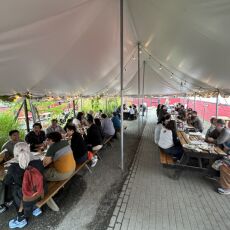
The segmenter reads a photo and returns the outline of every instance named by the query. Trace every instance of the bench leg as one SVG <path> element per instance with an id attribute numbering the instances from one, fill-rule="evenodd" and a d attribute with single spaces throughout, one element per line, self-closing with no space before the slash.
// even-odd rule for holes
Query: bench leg
<path id="1" fill-rule="evenodd" d="M 53 199 L 54 198 L 50 198 L 47 202 L 47 206 L 52 210 L 58 212 L 59 210 L 59 208 Z"/>
<path id="2" fill-rule="evenodd" d="M 92 171 L 86 163 L 85 166 L 92 175 Z"/>
<path id="3" fill-rule="evenodd" d="M 102 161 L 102 159 L 98 151 L 96 154 L 98 158 L 98 159 Z"/>

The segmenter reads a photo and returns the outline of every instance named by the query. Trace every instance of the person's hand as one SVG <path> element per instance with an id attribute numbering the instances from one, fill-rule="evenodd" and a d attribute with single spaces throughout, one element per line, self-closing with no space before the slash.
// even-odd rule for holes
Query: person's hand
<path id="1" fill-rule="evenodd" d="M 208 136 L 207 141 L 212 143 L 213 141 L 214 143 L 214 139 L 210 137 L 209 138 Z"/>

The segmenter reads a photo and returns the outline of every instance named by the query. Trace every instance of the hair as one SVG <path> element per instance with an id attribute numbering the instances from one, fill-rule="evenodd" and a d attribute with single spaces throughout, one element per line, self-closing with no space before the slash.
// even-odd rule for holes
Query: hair
<path id="1" fill-rule="evenodd" d="M 98 111 L 101 113 L 104 111 L 100 110 Z"/>
<path id="2" fill-rule="evenodd" d="M 99 118 L 95 118 L 94 120 L 95 124 L 99 127 L 101 127 L 101 122 Z"/>
<path id="3" fill-rule="evenodd" d="M 91 114 L 87 114 L 87 120 L 89 123 L 93 123 L 94 120 L 92 115 Z"/>
<path id="4" fill-rule="evenodd" d="M 170 120 L 165 126 L 166 128 L 172 131 L 176 131 L 176 124 L 174 120 Z"/>
<path id="5" fill-rule="evenodd" d="M 196 114 L 197 116 L 197 111 L 192 111 L 192 114 Z"/>
<path id="6" fill-rule="evenodd" d="M 14 149 L 14 159 L 15 157 L 17 161 L 18 159 L 18 161 L 20 168 L 25 169 L 28 167 L 29 163 L 31 160 L 30 148 L 28 144 L 24 142 L 17 142 L 19 143 L 15 144 Z"/>
<path id="7" fill-rule="evenodd" d="M 210 123 L 213 124 L 214 122 L 214 121 L 218 120 L 214 117 L 213 116 L 210 120 Z"/>
<path id="8" fill-rule="evenodd" d="M 62 135 L 58 132 L 50 132 L 52 133 L 48 133 L 46 136 L 46 138 L 50 139 L 54 142 L 56 143 L 61 141 L 62 137 Z"/>
<path id="9" fill-rule="evenodd" d="M 101 117 L 105 119 L 106 117 L 107 119 L 107 115 L 103 113 L 101 116 Z"/>
<path id="10" fill-rule="evenodd" d="M 157 109 L 160 109 L 161 105 L 162 104 L 158 104 Z"/>
<path id="11" fill-rule="evenodd" d="M 50 121 L 52 122 L 58 122 L 57 118 L 55 118 Z"/>
<path id="12" fill-rule="evenodd" d="M 167 120 L 171 119 L 171 114 L 167 113 L 163 116 L 165 120 Z"/>
<path id="13" fill-rule="evenodd" d="M 83 114 L 84 116 L 83 112 L 78 112 L 77 116 L 75 117 L 80 121 L 81 121 Z"/>
<path id="14" fill-rule="evenodd" d="M 74 125 L 68 125 L 67 124 L 66 129 L 76 132 L 76 126 Z"/>
<path id="15" fill-rule="evenodd" d="M 17 130 L 13 130 L 9 131 L 9 136 L 11 136 L 15 133 L 19 133 L 19 131 Z"/>
<path id="16" fill-rule="evenodd" d="M 117 116 L 117 113 L 115 112 L 113 112 L 113 116 Z"/>
<path id="17" fill-rule="evenodd" d="M 42 128 L 42 127 L 41 123 L 39 123 L 37 122 L 33 124 L 33 129 L 35 126 L 39 126 L 41 130 Z"/>

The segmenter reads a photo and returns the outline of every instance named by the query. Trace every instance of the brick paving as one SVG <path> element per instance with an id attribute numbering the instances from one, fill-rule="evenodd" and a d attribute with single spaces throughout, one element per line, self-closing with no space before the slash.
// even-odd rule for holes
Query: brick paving
<path id="1" fill-rule="evenodd" d="M 159 156 L 159 152 L 157 147 L 153 142 L 153 137 L 154 127 L 156 123 L 156 118 L 152 113 L 149 117 L 134 161 L 127 178 L 123 186 L 122 191 L 118 200 L 107 230 L 194 230 L 230 230 L 230 196 L 219 195 L 216 191 L 216 187 L 213 183 L 206 181 L 201 173 L 195 171 L 187 170 L 183 172 L 179 180 L 174 180 L 169 177 L 173 173 L 172 169 L 163 168 L 160 163 Z"/>

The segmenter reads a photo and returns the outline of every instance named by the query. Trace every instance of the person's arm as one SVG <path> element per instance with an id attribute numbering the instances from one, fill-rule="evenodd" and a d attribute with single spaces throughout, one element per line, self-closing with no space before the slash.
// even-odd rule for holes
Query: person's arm
<path id="1" fill-rule="evenodd" d="M 43 166 L 46 167 L 53 162 L 52 157 L 48 156 L 45 156 L 43 160 Z"/>
<path id="2" fill-rule="evenodd" d="M 178 140 L 176 132 L 172 131 L 172 133 L 173 141 L 174 145 L 178 145 L 179 144 L 179 140 Z"/>

